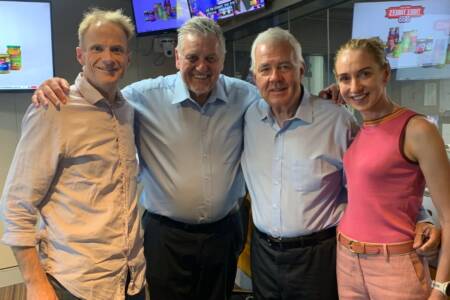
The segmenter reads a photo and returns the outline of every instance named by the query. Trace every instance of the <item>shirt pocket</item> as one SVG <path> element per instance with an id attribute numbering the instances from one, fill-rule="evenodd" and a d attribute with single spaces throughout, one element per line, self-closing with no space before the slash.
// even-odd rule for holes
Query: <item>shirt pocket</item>
<path id="1" fill-rule="evenodd" d="M 296 191 L 303 192 L 312 192 L 318 190 L 321 186 L 321 166 L 322 160 L 318 159 L 299 159 L 294 162 L 292 170 L 293 174 L 292 175 L 293 185 Z"/>

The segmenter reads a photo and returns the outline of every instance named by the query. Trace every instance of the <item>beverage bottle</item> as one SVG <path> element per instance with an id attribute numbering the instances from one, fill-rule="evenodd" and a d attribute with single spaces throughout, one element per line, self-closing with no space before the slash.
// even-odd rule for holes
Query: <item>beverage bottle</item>
<path id="1" fill-rule="evenodd" d="M 391 27 L 389 30 L 389 32 L 387 40 L 387 48 L 386 46 L 387 53 L 392 53 L 394 49 L 395 45 L 395 32 L 394 28 Z"/>
<path id="2" fill-rule="evenodd" d="M 400 39 L 399 32 L 399 27 L 395 27 L 394 36 L 394 43 L 397 44 L 399 43 L 399 37 Z"/>
<path id="3" fill-rule="evenodd" d="M 20 70 L 22 67 L 21 51 L 21 47 L 20 46 L 12 45 L 8 45 L 7 48 L 7 52 L 10 58 L 10 70 Z"/>

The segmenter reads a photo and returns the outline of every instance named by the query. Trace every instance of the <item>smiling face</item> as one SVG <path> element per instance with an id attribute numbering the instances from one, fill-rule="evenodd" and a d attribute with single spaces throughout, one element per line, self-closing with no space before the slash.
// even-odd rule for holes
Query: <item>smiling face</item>
<path id="1" fill-rule="evenodd" d="M 262 42 L 256 46 L 254 60 L 255 60 L 254 73 L 254 78 L 261 95 L 267 102 L 273 110 L 279 108 L 291 110 L 299 105 L 301 90 L 301 82 L 304 72 L 303 65 L 298 66 L 295 61 L 294 51 L 288 42 Z"/>
<path id="2" fill-rule="evenodd" d="M 368 116 L 384 109 L 389 103 L 386 93 L 386 86 L 391 72 L 387 66 L 381 66 L 367 50 L 361 49 L 346 49 L 339 53 L 336 60 L 335 69 L 336 78 L 339 85 L 340 92 L 345 101 L 358 111 L 364 116 Z"/>
<path id="3" fill-rule="evenodd" d="M 181 75 L 189 90 L 192 98 L 202 104 L 205 102 L 214 87 L 223 68 L 224 57 L 220 50 L 219 40 L 213 35 L 187 34 L 184 38 L 183 45 L 176 49 L 176 67 L 180 70 Z"/>
<path id="4" fill-rule="evenodd" d="M 129 64 L 130 57 L 129 54 L 127 37 L 123 29 L 114 23 L 106 22 L 97 22 L 89 27 L 85 33 L 82 40 L 81 46 L 76 49 L 78 60 L 83 67 L 83 74 L 88 82 L 92 85 L 108 100 L 113 100 L 116 94 L 118 82 L 123 76 Z"/>

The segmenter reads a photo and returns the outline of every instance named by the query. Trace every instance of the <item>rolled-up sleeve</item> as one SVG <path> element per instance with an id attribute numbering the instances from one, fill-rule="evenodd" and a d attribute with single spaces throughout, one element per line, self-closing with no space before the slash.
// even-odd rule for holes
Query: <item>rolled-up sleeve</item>
<path id="1" fill-rule="evenodd" d="M 10 246 L 34 246 L 36 242 L 36 223 L 39 217 L 39 208 L 44 205 L 58 170 L 58 164 L 63 154 L 62 126 L 64 122 L 59 122 L 59 115 L 52 106 L 47 109 L 28 107 L 22 122 L 22 133 L 12 161 L 4 187 L 1 202 L 2 217 L 4 224 L 4 233 L 1 241 Z"/>

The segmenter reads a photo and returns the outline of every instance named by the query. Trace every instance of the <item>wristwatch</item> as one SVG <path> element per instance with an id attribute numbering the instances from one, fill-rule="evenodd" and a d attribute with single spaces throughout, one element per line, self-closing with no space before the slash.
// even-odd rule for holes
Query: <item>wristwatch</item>
<path id="1" fill-rule="evenodd" d="M 444 295 L 446 296 L 450 296 L 450 281 L 444 282 L 438 282 L 433 280 L 431 284 L 432 289 L 435 289 L 439 291 Z"/>

